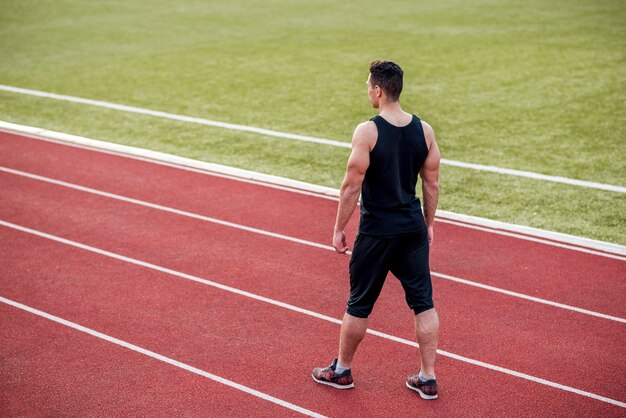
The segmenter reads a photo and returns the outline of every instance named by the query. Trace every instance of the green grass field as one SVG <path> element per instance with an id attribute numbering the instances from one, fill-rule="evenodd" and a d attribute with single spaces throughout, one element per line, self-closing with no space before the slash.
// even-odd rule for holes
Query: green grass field
<path id="1" fill-rule="evenodd" d="M 0 0 L 0 84 L 113 102 L 186 115 L 344 141 L 349 141 L 355 125 L 372 116 L 364 85 L 370 60 L 380 58 L 396 60 L 406 70 L 402 105 L 434 126 L 444 158 L 626 186 L 626 3 L 622 1 L 460 1 L 304 1 L 56 1 Z M 348 150 L 183 123 L 0 91 L 0 119 L 109 141 L 123 143 L 335 187 L 341 182 Z M 626 195 L 444 166 L 441 175 L 441 209 L 626 244 Z"/>

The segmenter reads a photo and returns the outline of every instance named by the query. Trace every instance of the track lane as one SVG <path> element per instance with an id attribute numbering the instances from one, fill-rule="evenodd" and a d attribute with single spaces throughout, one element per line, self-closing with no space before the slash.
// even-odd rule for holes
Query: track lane
<path id="1" fill-rule="evenodd" d="M 334 221 L 336 203 L 327 200 L 201 174 L 156 164 L 18 136 L 0 132 L 0 164 L 86 185 L 92 187 L 193 212 L 326 244 Z M 431 258 L 433 271 L 451 275 L 538 297 L 616 316 L 626 317 L 626 307 L 621 301 L 610 306 L 615 294 L 626 293 L 626 282 L 620 279 L 626 275 L 626 262 L 619 261 L 488 233 L 439 222 L 437 226 L 436 243 Z M 347 231 L 349 236 L 353 236 L 356 229 L 356 216 Z M 316 222 L 303 222 L 302 219 L 316 219 Z"/>
<path id="2" fill-rule="evenodd" d="M 212 381 L 96 338 L 0 302 L 0 357 L 2 361 L 0 369 L 0 416 L 145 416 L 162 417 L 181 416 L 202 416 L 228 413 L 229 416 L 247 417 L 252 416 L 280 417 L 303 416 L 298 413 Z"/>
<path id="3" fill-rule="evenodd" d="M 339 318 L 342 314 L 347 288 L 346 265 L 347 257 L 278 240 L 153 210 L 100 197 L 48 186 L 29 180 L 21 180 L 16 189 L 4 188 L 7 194 L 2 196 L 7 203 L 0 212 L 18 223 L 30 222 L 29 226 L 64 235 L 68 238 L 203 277 L 209 272 L 223 283 L 271 297 L 279 294 L 284 301 Z M 437 303 L 444 324 L 441 349 L 453 352 L 607 396 L 620 396 L 624 366 L 620 361 L 623 326 L 599 319 L 581 321 L 579 314 L 555 312 L 555 308 L 534 306 L 530 302 L 518 301 L 503 295 L 492 297 L 490 292 L 435 280 Z M 402 289 L 392 278 L 386 286 L 371 322 L 372 328 L 412 340 L 407 309 L 403 304 Z M 580 373 L 595 373 L 599 370 L 603 375 L 602 382 L 587 383 L 590 387 L 581 387 Z M 27 188 L 29 193 L 18 193 Z M 511 348 L 511 341 L 518 343 Z"/>
<path id="4" fill-rule="evenodd" d="M 360 353 L 356 390 L 343 392 L 316 385 L 309 379 L 310 368 L 329 356 L 329 345 L 336 346 L 337 325 L 304 316 L 253 300 L 245 301 L 239 296 L 111 259 L 16 231 L 0 228 L 2 255 L 11 262 L 1 281 L 4 296 L 186 362 L 319 412 L 334 416 L 352 416 L 357 409 L 362 416 L 410 416 L 416 413 L 438 416 L 530 416 L 538 414 L 561 414 L 565 411 L 594 415 L 617 416 L 623 409 L 597 401 L 444 358 L 438 363 L 444 402 L 425 402 L 402 386 L 404 375 L 415 369 L 416 349 L 368 335 Z M 381 362 L 381 352 L 387 360 Z"/>

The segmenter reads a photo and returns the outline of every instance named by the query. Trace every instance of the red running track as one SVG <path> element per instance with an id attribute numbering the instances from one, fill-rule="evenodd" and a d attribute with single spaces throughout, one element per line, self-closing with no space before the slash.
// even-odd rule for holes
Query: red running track
<path id="1" fill-rule="evenodd" d="M 417 410 L 441 416 L 486 416 L 579 413 L 619 416 L 623 408 L 444 357 L 439 358 L 438 374 L 442 384 L 442 398 L 435 403 L 425 403 L 401 386 L 404 375 L 415 370 L 416 349 L 369 335 L 357 357 L 357 390 L 339 394 L 315 386 L 307 377 L 311 367 L 328 361 L 336 349 L 337 325 L 246 298 L 137 267 L 17 231 L 1 228 L 3 259 L 2 295 L 170 356 L 328 416 L 347 415 L 356 406 L 366 415 L 376 416 L 384 412 L 408 416 Z M 319 249 L 159 211 L 2 172 L 0 219 L 230 285 L 338 318 L 345 302 L 347 258 Z M 442 349 L 608 397 L 624 401 L 623 324 L 463 285 L 435 279 L 436 302 L 442 318 Z M 335 202 L 66 146 L 8 135 L 1 138 L 0 165 L 289 235 L 324 243 L 334 218 Z M 567 288 L 561 291 L 564 267 L 538 281 L 533 295 L 618 316 L 624 312 L 619 293 L 624 271 L 624 262 L 438 223 L 433 263 L 434 270 L 523 292 L 526 288 L 510 278 L 519 267 L 500 264 L 516 257 L 504 251 L 510 247 L 534 254 L 533 265 L 548 255 L 552 262 L 568 255 L 573 266 Z M 390 279 L 372 318 L 371 328 L 410 340 L 410 319 L 397 283 Z M 468 248 L 489 245 L 490 269 L 464 272 L 475 261 L 453 245 L 463 239 Z M 28 397 L 28 385 L 5 389 L 12 399 Z M 242 393 L 242 405 L 268 404 L 268 410 L 277 406 Z M 143 404 L 148 395 L 139 387 L 127 408 Z M 62 375 L 62 364 L 49 364 L 50 375 Z M 598 275 L 598 280 L 590 283 L 581 267 Z M 283 377 L 279 383 L 267 380 L 277 374 L 277 364 Z M 97 407 L 85 401 L 84 410 L 98 412 Z M 217 396 L 234 389 L 216 387 Z M 592 296 L 576 299 L 582 288 Z M 84 376 L 78 367 L 66 373 Z M 42 407 L 36 395 L 30 407 Z M 202 378 L 189 376 L 195 383 Z"/>
<path id="2" fill-rule="evenodd" d="M 242 393 L 235 389 L 226 388 L 221 384 L 176 368 L 146 356 L 100 340 L 4 304 L 0 304 L 0 317 L 4 318 L 0 332 L 2 362 L 0 388 L 0 413 L 5 416 L 206 416 L 235 411 L 234 416 L 288 415 L 283 407 L 249 395 L 242 403 Z"/>
<path id="3" fill-rule="evenodd" d="M 196 213 L 313 241 L 327 245 L 336 213 L 336 202 L 235 181 L 123 157 L 67 146 L 0 132 L 0 166 L 7 167 Z M 615 316 L 626 317 L 626 305 L 616 296 L 626 294 L 624 262 L 540 244 L 443 223 L 437 223 L 436 243 L 431 256 L 432 269 L 440 273 L 454 275 L 519 292 Z M 348 229 L 348 236 L 353 238 L 357 224 L 355 215 Z M 315 222 L 302 222 L 303 219 L 315 219 Z"/>

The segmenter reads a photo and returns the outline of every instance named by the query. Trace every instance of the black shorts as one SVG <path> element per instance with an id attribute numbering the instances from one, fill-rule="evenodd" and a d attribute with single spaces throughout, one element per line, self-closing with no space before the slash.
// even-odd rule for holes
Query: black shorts
<path id="1" fill-rule="evenodd" d="M 427 231 L 422 233 L 392 237 L 383 237 L 360 234 L 356 238 L 350 263 L 350 296 L 347 306 L 347 311 L 350 315 L 361 318 L 367 318 L 371 312 L 389 272 L 399 279 L 404 289 L 407 305 L 417 314 L 434 307 L 432 299 L 432 287 L 429 266 L 429 248 Z"/>

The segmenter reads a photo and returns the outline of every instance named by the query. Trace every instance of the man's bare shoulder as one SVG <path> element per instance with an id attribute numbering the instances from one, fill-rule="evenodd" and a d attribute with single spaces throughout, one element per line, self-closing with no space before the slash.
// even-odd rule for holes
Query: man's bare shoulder
<path id="1" fill-rule="evenodd" d="M 427 144 L 429 148 L 435 141 L 435 134 L 433 129 L 430 124 L 422 120 L 421 121 L 421 122 L 425 137 Z"/>
<path id="2" fill-rule="evenodd" d="M 424 121 L 425 120 L 420 120 L 425 134 L 434 135 L 434 131 L 431 125 Z"/>
<path id="3" fill-rule="evenodd" d="M 352 141 L 353 146 L 359 144 L 367 144 L 371 150 L 375 144 L 377 139 L 378 133 L 376 125 L 373 121 L 369 120 L 359 124 L 355 129 Z"/>
<path id="4" fill-rule="evenodd" d="M 358 132 L 358 134 L 368 136 L 373 136 L 377 135 L 377 129 L 376 125 L 373 121 L 369 120 L 359 124 L 355 129 L 355 136 Z"/>

